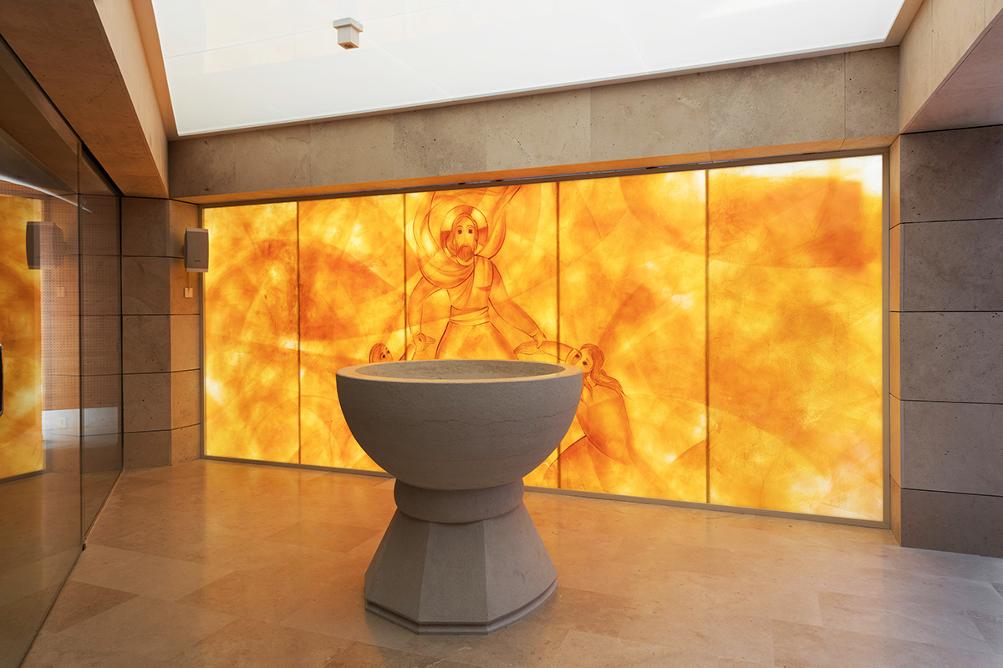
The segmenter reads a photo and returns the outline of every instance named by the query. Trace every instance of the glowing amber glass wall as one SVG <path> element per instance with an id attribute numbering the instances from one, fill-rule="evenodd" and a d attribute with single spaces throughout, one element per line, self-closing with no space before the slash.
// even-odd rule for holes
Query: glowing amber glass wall
<path id="1" fill-rule="evenodd" d="M 404 275 L 402 261 L 404 250 L 402 229 L 403 197 L 395 195 L 305 202 L 300 203 L 299 253 L 300 339 L 301 463 L 328 467 L 378 469 L 354 440 L 341 413 L 336 391 L 335 372 L 338 368 L 364 361 L 373 345 L 382 344 L 401 353 L 404 345 Z"/>
<path id="2" fill-rule="evenodd" d="M 694 171 L 565 182 L 560 184 L 560 268 L 561 339 L 587 366 L 588 377 L 576 418 L 562 445 L 559 468 L 561 488 L 694 501 L 706 500 L 705 281 L 705 172 Z"/>
<path id="3" fill-rule="evenodd" d="M 285 203 L 206 210 L 203 219 L 213 241 L 213 270 L 205 275 L 205 385 L 206 455 L 298 464 L 300 455 L 298 295 L 297 290 L 297 203 Z"/>
<path id="4" fill-rule="evenodd" d="M 368 361 L 467 357 L 559 360 L 582 366 L 586 382 L 575 420 L 560 446 L 526 481 L 531 485 L 875 520 L 883 516 L 882 305 L 882 161 L 875 156 L 533 184 L 207 209 L 203 219 L 211 231 L 214 265 L 206 279 L 206 454 L 365 470 L 377 468 L 352 438 L 339 409 L 334 374 L 338 367 Z"/>
<path id="5" fill-rule="evenodd" d="M 714 503 L 855 518 L 881 519 L 883 498 L 882 397 L 882 164 L 876 157 L 833 160 L 720 169 L 708 171 L 708 281 L 710 449 L 710 501 Z"/>

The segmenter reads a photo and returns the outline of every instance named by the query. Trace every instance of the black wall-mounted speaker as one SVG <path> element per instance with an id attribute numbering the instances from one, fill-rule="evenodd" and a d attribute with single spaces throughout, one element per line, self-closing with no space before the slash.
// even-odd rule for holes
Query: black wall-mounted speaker
<path id="1" fill-rule="evenodd" d="M 204 272 L 208 271 L 209 265 L 209 235 L 207 229 L 197 228 L 187 228 L 185 234 L 185 266 L 187 271 L 192 272 Z"/>

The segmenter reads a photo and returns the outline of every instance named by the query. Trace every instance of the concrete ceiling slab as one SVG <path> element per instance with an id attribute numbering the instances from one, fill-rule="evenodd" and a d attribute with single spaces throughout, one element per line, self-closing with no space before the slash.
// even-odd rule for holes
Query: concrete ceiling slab
<path id="1" fill-rule="evenodd" d="M 157 123 L 149 122 L 151 111 L 139 84 L 146 67 L 137 30 L 136 42 L 140 48 L 141 71 L 124 73 L 106 25 L 108 15 L 122 16 L 126 28 L 133 9 L 127 0 L 102 2 L 102 12 L 93 0 L 33 0 L 29 2 L 6 3 L 0 14 L 0 33 L 39 83 L 118 187 L 127 195 L 165 197 L 168 192 L 166 173 L 166 139 L 158 110 L 153 108 Z"/>

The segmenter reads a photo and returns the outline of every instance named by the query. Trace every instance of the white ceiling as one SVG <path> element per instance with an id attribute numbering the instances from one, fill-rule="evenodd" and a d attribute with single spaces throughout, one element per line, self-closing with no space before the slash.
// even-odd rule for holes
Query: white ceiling
<path id="1" fill-rule="evenodd" d="M 153 0 L 177 130 L 183 135 L 400 108 L 654 74 L 883 44 L 903 4 L 901 0 L 502 0 Z M 360 49 L 344 50 L 338 46 L 332 20 L 349 16 L 364 24 Z"/>

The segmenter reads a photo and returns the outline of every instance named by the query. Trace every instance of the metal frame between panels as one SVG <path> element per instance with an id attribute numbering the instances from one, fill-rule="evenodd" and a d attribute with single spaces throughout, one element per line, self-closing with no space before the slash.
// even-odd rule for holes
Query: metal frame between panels
<path id="1" fill-rule="evenodd" d="M 403 188 L 378 188 L 321 195 L 252 199 L 243 199 L 199 205 L 199 225 L 203 226 L 203 213 L 205 209 L 246 205 L 310 201 L 474 188 L 521 184 L 544 183 L 661 173 L 716 169 L 743 166 L 797 162 L 866 156 L 881 156 L 883 173 L 882 196 L 882 398 L 883 411 L 882 462 L 883 520 L 869 520 L 697 502 L 632 496 L 557 488 L 526 486 L 533 492 L 606 500 L 611 500 L 691 509 L 885 529 L 891 526 L 890 450 L 889 351 L 889 187 L 890 183 L 889 148 L 793 154 L 773 157 L 729 160 L 718 160 L 652 167 L 571 172 L 503 179 L 477 180 Z M 201 457 L 208 460 L 255 465 L 263 465 L 392 478 L 384 472 L 214 456 L 205 454 L 206 432 L 205 409 L 205 335 L 204 316 L 206 307 L 203 279 L 200 283 L 200 355 L 203 389 L 201 398 Z"/>

